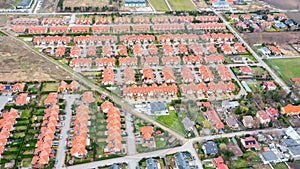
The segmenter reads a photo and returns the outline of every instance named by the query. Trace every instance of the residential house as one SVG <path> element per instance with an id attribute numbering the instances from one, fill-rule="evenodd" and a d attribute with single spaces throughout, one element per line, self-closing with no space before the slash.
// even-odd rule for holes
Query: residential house
<path id="1" fill-rule="evenodd" d="M 155 146 L 155 142 L 153 134 L 153 127 L 151 126 L 144 126 L 140 128 L 140 132 L 141 132 L 143 136 L 142 141 L 142 145 L 146 147 L 153 147 Z"/>
<path id="2" fill-rule="evenodd" d="M 209 141 L 203 145 L 202 148 L 204 152 L 204 154 L 208 156 L 217 154 L 218 153 L 218 149 L 217 144 L 212 141 Z"/>
<path id="3" fill-rule="evenodd" d="M 252 116 L 243 116 L 243 121 L 242 119 L 243 125 L 247 128 L 252 128 L 253 126 L 254 121 Z"/>
<path id="4" fill-rule="evenodd" d="M 267 109 L 266 107 L 266 112 L 270 117 L 273 122 L 275 118 L 276 120 L 279 115 L 278 109 L 272 107 L 268 107 Z"/>
<path id="5" fill-rule="evenodd" d="M 180 152 L 174 155 L 175 159 L 175 163 L 177 167 L 177 168 L 182 169 L 190 169 L 189 162 L 189 161 L 186 157 L 182 152 Z"/>
<path id="6" fill-rule="evenodd" d="M 269 91 L 272 90 L 276 90 L 276 84 L 272 81 L 266 81 L 265 83 L 264 81 L 263 87 L 264 89 Z"/>
<path id="7" fill-rule="evenodd" d="M 300 114 L 300 105 L 295 106 L 290 104 L 287 105 L 283 107 L 282 108 L 281 113 L 282 111 L 282 114 L 292 115 L 296 115 Z"/>
<path id="8" fill-rule="evenodd" d="M 113 85 L 115 80 L 114 79 L 114 73 L 113 69 L 109 68 L 105 68 L 107 69 L 104 69 L 103 74 L 103 84 L 106 85 Z"/>
<path id="9" fill-rule="evenodd" d="M 241 141 L 242 145 L 247 149 L 255 148 L 253 149 L 258 150 L 262 149 L 261 148 L 259 144 L 254 137 L 250 136 L 251 137 L 247 137 L 243 139 L 241 139 Z"/>
<path id="10" fill-rule="evenodd" d="M 86 91 L 88 92 L 84 92 L 82 98 L 82 102 L 85 103 L 90 103 L 95 102 L 95 99 L 92 92 L 90 91 Z"/>
<path id="11" fill-rule="evenodd" d="M 239 126 L 236 119 L 233 117 L 228 117 L 227 119 L 226 117 L 226 122 L 228 126 L 232 129 L 237 129 Z"/>
<path id="12" fill-rule="evenodd" d="M 161 168 L 159 163 L 158 163 L 156 159 L 153 159 L 152 157 L 146 160 L 146 168 L 149 169 L 160 169 Z"/>
<path id="13" fill-rule="evenodd" d="M 239 68 L 240 72 L 244 75 L 253 75 L 253 73 L 252 69 L 248 66 L 240 66 Z"/>
<path id="14" fill-rule="evenodd" d="M 231 151 L 232 152 L 233 152 L 235 157 L 234 158 L 236 159 L 243 156 L 243 153 L 238 144 L 237 144 L 233 142 L 229 142 L 227 145 L 227 150 Z"/>
<path id="15" fill-rule="evenodd" d="M 58 92 L 62 92 L 75 91 L 79 89 L 80 85 L 77 81 L 73 81 L 69 84 L 62 80 L 59 84 L 58 87 Z"/>
<path id="16" fill-rule="evenodd" d="M 49 93 L 47 97 L 44 101 L 44 105 L 52 105 L 56 104 L 57 100 L 58 93 L 56 92 L 53 92 Z"/>
<path id="17" fill-rule="evenodd" d="M 216 169 L 228 169 L 228 167 L 224 162 L 223 158 L 221 156 L 213 159 L 214 164 L 216 167 Z"/>
<path id="18" fill-rule="evenodd" d="M 224 125 L 222 121 L 220 119 L 217 113 L 215 112 L 217 111 L 211 110 L 207 110 L 205 114 L 208 120 L 211 124 L 211 125 L 216 131 L 217 132 L 223 132 L 224 130 Z"/>
<path id="19" fill-rule="evenodd" d="M 259 110 L 256 115 L 256 116 L 259 120 L 261 124 L 266 124 L 264 125 L 268 124 L 271 120 L 267 113 L 263 110 Z"/>
<path id="20" fill-rule="evenodd" d="M 15 99 L 15 105 L 19 106 L 28 105 L 30 102 L 30 97 L 28 93 L 20 93 Z"/>
<path id="21" fill-rule="evenodd" d="M 190 131 L 192 131 L 194 128 L 195 122 L 191 120 L 187 117 L 186 117 L 181 121 L 184 126 L 185 130 Z"/>

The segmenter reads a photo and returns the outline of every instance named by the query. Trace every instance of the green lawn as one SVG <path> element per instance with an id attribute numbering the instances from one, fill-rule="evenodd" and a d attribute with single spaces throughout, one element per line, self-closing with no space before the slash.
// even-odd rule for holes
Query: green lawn
<path id="1" fill-rule="evenodd" d="M 165 148 L 167 142 L 166 138 L 162 137 L 155 137 L 156 148 L 159 149 Z"/>
<path id="2" fill-rule="evenodd" d="M 300 69 L 299 64 L 300 66 L 300 58 L 290 58 L 286 59 L 269 59 L 265 62 L 273 69 L 276 70 L 280 77 L 288 84 L 290 84 L 290 80 L 289 79 L 294 77 L 295 78 L 299 78 L 300 76 Z"/>
<path id="3" fill-rule="evenodd" d="M 275 165 L 274 169 L 288 169 L 288 167 L 283 163 L 279 163 Z"/>
<path id="4" fill-rule="evenodd" d="M 177 113 L 174 111 L 169 110 L 169 115 L 167 115 L 157 116 L 157 120 L 163 123 L 180 132 L 184 134 L 186 133 L 186 132 L 182 123 L 181 124 L 181 119 L 179 118 Z"/>
<path id="5" fill-rule="evenodd" d="M 164 0 L 149 0 L 150 4 L 154 7 L 156 11 L 169 11 L 169 9 Z"/>
<path id="6" fill-rule="evenodd" d="M 58 83 L 45 83 L 43 86 L 42 91 L 54 91 L 54 92 L 58 90 Z"/>
<path id="7" fill-rule="evenodd" d="M 192 2 L 191 0 L 168 0 L 173 10 L 184 11 L 191 11 L 196 10 L 196 8 Z"/>

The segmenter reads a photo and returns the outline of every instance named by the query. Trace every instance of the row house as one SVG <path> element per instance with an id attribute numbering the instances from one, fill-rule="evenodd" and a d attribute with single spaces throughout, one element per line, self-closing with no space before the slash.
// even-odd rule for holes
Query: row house
<path id="1" fill-rule="evenodd" d="M 233 14 L 231 14 L 230 17 L 230 19 L 236 22 L 240 21 L 239 15 Z"/>
<path id="2" fill-rule="evenodd" d="M 163 23 L 169 23 L 169 17 L 164 15 L 157 15 L 153 16 L 151 20 L 152 22 L 152 23 L 156 24 Z"/>
<path id="3" fill-rule="evenodd" d="M 113 51 L 111 46 L 109 45 L 104 45 L 102 48 L 102 55 L 104 56 L 111 57 L 109 56 L 113 55 Z"/>
<path id="4" fill-rule="evenodd" d="M 99 16 L 95 17 L 95 24 L 101 24 L 99 25 L 104 24 L 112 24 L 112 18 L 110 17 L 97 17 Z"/>
<path id="5" fill-rule="evenodd" d="M 74 42 L 78 44 L 96 43 L 100 43 L 105 42 L 112 43 L 117 42 L 117 37 L 112 35 L 100 35 L 102 36 L 94 35 L 87 35 L 85 36 L 75 36 L 74 38 Z"/>
<path id="6" fill-rule="evenodd" d="M 240 65 L 239 70 L 243 75 L 253 75 L 253 71 L 252 71 L 251 67 L 247 66 L 241 66 Z"/>
<path id="7" fill-rule="evenodd" d="M 153 70 L 150 68 L 144 68 L 142 71 L 143 74 L 142 78 L 144 83 L 149 84 L 150 84 L 154 83 L 155 79 L 154 77 Z"/>
<path id="8" fill-rule="evenodd" d="M 196 34 L 187 34 L 183 33 L 185 34 L 162 34 L 157 36 L 157 40 L 162 43 L 173 41 L 179 41 L 183 42 L 186 41 L 191 42 L 195 42 L 199 40 L 199 36 Z"/>
<path id="9" fill-rule="evenodd" d="M 286 14 L 284 13 L 278 13 L 274 15 L 276 16 L 274 17 L 278 17 L 278 20 L 287 20 L 288 18 Z"/>
<path id="10" fill-rule="evenodd" d="M 18 110 L 14 109 L 15 108 L 10 108 L 10 109 L 6 111 L 2 114 L 2 118 L 0 120 L 0 134 L 1 138 L 0 143 L 0 156 L 2 155 L 5 149 L 5 147 L 7 143 L 8 138 L 10 137 L 10 133 L 13 129 L 13 127 L 16 122 L 16 118 L 18 118 L 19 117 Z"/>
<path id="11" fill-rule="evenodd" d="M 119 57 L 119 62 L 120 66 L 136 66 L 137 64 L 137 57 Z"/>
<path id="12" fill-rule="evenodd" d="M 275 46 L 269 46 L 270 51 L 274 54 L 276 55 L 280 55 L 282 53 L 279 48 L 278 48 Z"/>
<path id="13" fill-rule="evenodd" d="M 127 51 L 127 47 L 124 45 L 120 45 L 117 47 L 117 51 L 118 55 L 123 55 L 127 56 L 128 55 Z"/>
<path id="14" fill-rule="evenodd" d="M 103 72 L 103 84 L 106 85 L 113 85 L 114 83 L 114 73 L 113 69 L 109 68 L 105 68 Z"/>
<path id="15" fill-rule="evenodd" d="M 162 74 L 164 78 L 164 82 L 167 83 L 175 83 L 176 81 L 176 80 L 172 67 L 166 66 L 162 68 Z"/>
<path id="16" fill-rule="evenodd" d="M 92 65 L 92 58 L 73 58 L 70 63 L 69 66 L 73 68 L 90 68 Z"/>
<path id="17" fill-rule="evenodd" d="M 190 64 L 188 65 L 194 64 L 198 64 L 202 63 L 203 59 L 202 56 L 188 55 L 190 56 L 184 56 L 183 59 L 183 63 L 186 64 Z"/>
<path id="18" fill-rule="evenodd" d="M 24 26 L 14 25 L 11 27 L 11 31 L 12 30 L 16 33 L 25 33 L 25 32 L 27 28 Z"/>
<path id="19" fill-rule="evenodd" d="M 183 24 L 156 24 L 152 26 L 153 31 L 176 31 L 185 30 L 185 25 Z"/>
<path id="20" fill-rule="evenodd" d="M 80 85 L 77 81 L 73 81 L 69 84 L 66 82 L 62 80 L 59 84 L 58 87 L 58 92 L 64 92 L 71 91 L 75 91 L 79 89 Z"/>
<path id="21" fill-rule="evenodd" d="M 51 105 L 55 105 L 57 103 L 57 99 L 58 93 L 56 92 L 50 92 L 47 97 L 44 101 L 44 105 L 48 105 L 47 106 Z"/>
<path id="22" fill-rule="evenodd" d="M 182 66 L 181 72 L 184 84 L 185 83 L 189 83 L 194 81 L 195 79 L 195 77 L 191 69 L 191 68 L 184 66 L 183 68 Z"/>
<path id="23" fill-rule="evenodd" d="M 206 44 L 206 48 L 208 52 L 212 54 L 217 53 L 218 53 L 218 51 L 214 44 L 212 43 L 208 43 L 210 44 Z"/>
<path id="24" fill-rule="evenodd" d="M 110 26 L 106 25 L 93 25 L 92 28 L 92 32 L 97 34 L 98 33 L 106 33 L 110 32 L 111 28 Z"/>
<path id="25" fill-rule="evenodd" d="M 190 48 L 195 55 L 202 55 L 203 53 L 203 49 L 200 45 L 200 44 L 195 43 L 191 45 Z"/>
<path id="26" fill-rule="evenodd" d="M 57 36 L 48 36 L 44 37 L 42 36 L 34 37 L 33 39 L 33 43 L 37 45 L 43 44 L 42 45 L 50 44 L 65 45 L 71 41 L 71 38 L 66 36 L 59 36 L 55 35 Z"/>
<path id="27" fill-rule="evenodd" d="M 202 35 L 202 39 L 206 41 L 217 42 L 222 42 L 233 41 L 235 38 L 233 34 L 229 33 L 207 33 Z"/>
<path id="28" fill-rule="evenodd" d="M 224 23 L 194 23 L 196 24 L 191 24 L 187 25 L 187 29 L 190 30 L 225 30 L 226 28 L 226 24 Z"/>
<path id="29" fill-rule="evenodd" d="M 243 21 L 248 21 L 253 17 L 249 14 L 243 14 L 240 16 Z"/>
<path id="30" fill-rule="evenodd" d="M 174 51 L 172 46 L 168 44 L 163 44 L 162 46 L 164 55 L 169 56 L 174 55 Z"/>
<path id="31" fill-rule="evenodd" d="M 14 105 L 21 106 L 28 105 L 30 102 L 30 97 L 28 93 L 20 93 L 15 99 L 14 103 L 16 104 Z"/>
<path id="32" fill-rule="evenodd" d="M 115 58 L 113 57 L 107 58 L 109 57 L 104 57 L 100 58 L 96 58 L 95 61 L 96 67 L 114 67 L 115 65 Z"/>
<path id="33" fill-rule="evenodd" d="M 130 32 L 130 25 L 115 25 L 112 27 L 114 33 L 115 32 L 120 33 L 125 32 Z"/>
<path id="34" fill-rule="evenodd" d="M 83 93 L 82 98 L 82 102 L 86 104 L 92 103 L 95 102 L 95 99 L 93 95 L 93 92 L 89 91 L 87 91 Z"/>
<path id="35" fill-rule="evenodd" d="M 143 55 L 143 50 L 142 46 L 138 44 L 134 44 L 132 48 L 133 54 L 135 56 L 139 56 Z"/>
<path id="36" fill-rule="evenodd" d="M 180 57 L 178 56 L 166 56 L 162 57 L 162 63 L 165 65 L 179 65 L 181 61 Z"/>
<path id="37" fill-rule="evenodd" d="M 96 56 L 96 46 L 88 46 L 87 55 L 90 56 Z"/>
<path id="38" fill-rule="evenodd" d="M 150 55 L 157 55 L 158 54 L 158 50 L 155 44 L 151 44 L 146 47 L 148 47 L 148 51 Z"/>
<path id="39" fill-rule="evenodd" d="M 187 95 L 196 94 L 198 95 L 207 93 L 208 90 L 206 84 L 203 82 L 198 83 L 200 84 L 194 84 L 196 83 L 192 82 L 188 84 L 183 84 L 181 90 L 183 91 L 181 92 Z"/>
<path id="40" fill-rule="evenodd" d="M 150 30 L 150 25 L 146 25 L 143 24 L 139 25 L 132 25 L 132 30 L 136 32 L 149 32 Z"/>
<path id="41" fill-rule="evenodd" d="M 221 64 L 221 63 L 225 62 L 225 58 L 224 55 L 220 54 L 215 54 L 217 55 L 206 55 L 205 58 L 206 63 L 212 64 L 213 63 L 217 63 Z"/>
<path id="42" fill-rule="evenodd" d="M 50 26 L 49 30 L 50 28 L 50 33 L 57 33 L 61 34 L 62 33 L 68 33 L 68 26 Z"/>
<path id="43" fill-rule="evenodd" d="M 150 18 L 149 17 L 139 16 L 135 16 L 133 19 L 133 23 L 138 24 L 149 24 L 150 22 Z"/>
<path id="44" fill-rule="evenodd" d="M 39 25 L 39 19 L 37 18 L 16 18 L 14 19 L 10 22 L 14 25 L 31 25 L 29 26 L 35 25 Z"/>
<path id="45" fill-rule="evenodd" d="M 12 85 L 8 84 L 4 84 L 0 83 L 0 92 L 23 92 L 25 87 L 26 83 L 16 83 Z"/>
<path id="46" fill-rule="evenodd" d="M 234 52 L 231 48 L 230 44 L 226 43 L 223 43 L 221 47 L 222 52 L 226 55 L 230 55 L 234 53 Z"/>
<path id="47" fill-rule="evenodd" d="M 208 82 L 214 80 L 214 76 L 212 72 L 209 68 L 209 67 L 202 65 L 200 66 L 199 67 L 199 71 L 201 75 L 201 77 L 204 82 Z"/>
<path id="48" fill-rule="evenodd" d="M 155 40 L 155 36 L 151 35 L 138 35 L 132 34 L 134 35 L 121 35 L 120 37 L 120 41 L 124 43 L 131 43 L 142 42 L 140 43 L 150 42 L 150 43 L 154 41 Z"/>
<path id="49" fill-rule="evenodd" d="M 194 16 L 170 16 L 169 19 L 171 23 L 177 23 L 175 22 L 179 23 L 192 22 L 194 20 Z"/>
<path id="50" fill-rule="evenodd" d="M 114 106 L 111 102 L 107 101 L 106 101 L 101 104 L 101 109 L 103 112 L 107 114 L 107 138 L 106 143 L 107 141 L 107 146 L 105 147 L 104 152 L 108 154 L 113 154 L 119 152 L 123 149 L 122 140 L 121 121 L 120 110 Z"/>
<path id="51" fill-rule="evenodd" d="M 81 104 L 76 108 L 76 112 L 74 124 L 74 133 L 73 138 L 71 144 L 72 146 L 70 150 L 70 153 L 72 157 L 81 158 L 85 158 L 88 154 L 86 153 L 88 153 L 86 149 L 88 137 L 88 133 L 89 115 L 89 108 L 87 105 Z"/>
<path id="52" fill-rule="evenodd" d="M 155 84 L 153 84 L 149 86 L 145 84 L 141 85 L 143 86 L 132 85 L 131 87 L 127 87 L 123 89 L 123 95 L 125 96 L 132 97 L 136 96 L 140 97 L 149 96 L 161 96 L 165 95 L 174 96 L 178 91 L 176 84 L 167 85 L 165 83 L 159 86 Z"/>
<path id="53" fill-rule="evenodd" d="M 211 16 L 207 15 L 209 16 L 196 16 L 196 20 L 200 21 L 201 22 L 218 22 L 219 21 L 219 17 L 217 16 Z"/>
<path id="54" fill-rule="evenodd" d="M 211 93 L 230 93 L 234 91 L 235 90 L 235 86 L 231 81 L 227 83 L 225 83 L 222 81 L 217 82 L 219 83 L 209 82 L 207 86 L 208 86 L 208 92 Z"/>
<path id="55" fill-rule="evenodd" d="M 154 66 L 159 65 L 159 57 L 157 56 L 148 56 L 141 58 L 141 61 L 143 65 Z"/>
<path id="56" fill-rule="evenodd" d="M 268 29 L 270 29 L 272 26 L 272 22 L 267 21 L 263 21 L 265 22 L 260 23 L 260 25 L 263 30 Z"/>
<path id="57" fill-rule="evenodd" d="M 73 58 L 77 58 L 81 56 L 81 50 L 79 46 L 72 46 L 70 52 L 70 57 Z"/>
<path id="58" fill-rule="evenodd" d="M 57 25 L 63 25 L 67 23 L 66 17 L 65 16 L 61 18 L 43 18 L 41 22 L 42 25 L 48 25 L 46 26 Z"/>
<path id="59" fill-rule="evenodd" d="M 75 25 L 71 26 L 71 32 L 74 33 L 88 33 L 90 28 L 89 26 L 79 25 Z"/>
<path id="60" fill-rule="evenodd" d="M 117 24 L 130 24 L 131 22 L 131 18 L 129 17 L 123 16 L 121 17 L 115 17 L 114 19 L 114 23 Z"/>
<path id="61" fill-rule="evenodd" d="M 232 76 L 230 72 L 226 66 L 222 64 L 218 64 L 216 70 L 217 70 L 219 74 L 221 79 L 225 81 L 231 80 L 232 78 Z"/>
<path id="62" fill-rule="evenodd" d="M 28 29 L 28 33 L 31 34 L 46 34 L 48 30 L 47 26 L 29 26 Z"/>
<path id="63" fill-rule="evenodd" d="M 125 84 L 129 85 L 127 84 L 133 84 L 137 83 L 135 81 L 135 72 L 133 68 L 125 68 L 123 73 L 124 75 L 124 80 Z"/>
<path id="64" fill-rule="evenodd" d="M 188 49 L 186 45 L 184 44 L 180 44 L 178 45 L 179 53 L 180 54 L 182 54 L 187 55 L 188 53 Z"/>
<path id="65" fill-rule="evenodd" d="M 242 43 L 238 42 L 234 44 L 234 49 L 239 53 L 245 53 L 246 52 L 246 48 L 244 47 Z"/>
<path id="66" fill-rule="evenodd" d="M 93 23 L 93 19 L 91 18 L 76 18 L 75 21 L 76 24 L 83 25 L 89 25 Z"/>
<path id="67" fill-rule="evenodd" d="M 63 46 L 58 46 L 55 50 L 55 56 L 58 57 L 62 57 L 65 53 L 65 47 Z"/>
<path id="68" fill-rule="evenodd" d="M 51 156 L 53 155 L 53 152 L 51 152 L 52 143 L 56 129 L 58 119 L 59 107 L 58 105 L 52 105 L 54 106 L 48 108 L 44 110 L 45 114 L 44 113 L 43 121 L 38 138 L 38 139 L 32 160 L 32 164 L 33 164 L 35 168 L 43 168 L 43 166 L 48 164 Z"/>

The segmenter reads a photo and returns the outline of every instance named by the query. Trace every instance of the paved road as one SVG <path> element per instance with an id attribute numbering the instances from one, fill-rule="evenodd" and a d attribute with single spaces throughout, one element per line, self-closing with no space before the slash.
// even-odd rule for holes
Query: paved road
<path id="1" fill-rule="evenodd" d="M 131 116 L 131 114 L 127 113 L 126 112 L 125 120 L 126 130 L 128 135 L 127 138 L 127 154 L 129 155 L 133 155 L 137 153 L 136 150 L 135 138 L 133 124 L 133 120 Z"/>
<path id="2" fill-rule="evenodd" d="M 64 95 L 64 98 L 67 103 L 66 106 L 65 110 L 66 114 L 66 118 L 64 122 L 65 124 L 62 129 L 61 131 L 62 139 L 60 139 L 57 151 L 57 153 L 56 157 L 57 161 L 56 168 L 58 169 L 62 169 L 64 164 L 65 164 L 65 148 L 67 144 L 66 138 L 68 137 L 67 132 L 69 130 L 72 116 L 72 105 L 75 100 L 81 97 L 79 96 L 81 95 L 76 94 L 78 95 L 72 94 L 67 94 L 69 95 Z"/>
<path id="3" fill-rule="evenodd" d="M 6 95 L 6 93 L 2 93 L 4 94 L 0 95 L 0 111 L 3 109 L 8 101 L 9 98 L 13 98 L 12 97 L 11 95 Z"/>
<path id="4" fill-rule="evenodd" d="M 291 91 L 290 89 L 274 72 L 262 59 L 262 58 L 258 56 L 258 55 L 250 46 L 239 34 L 232 26 L 223 16 L 220 12 L 218 12 L 213 9 L 212 9 L 226 25 L 229 30 L 236 36 L 239 41 L 243 43 L 248 50 L 255 58 L 259 63 L 260 64 L 267 70 L 275 81 L 288 93 Z"/>

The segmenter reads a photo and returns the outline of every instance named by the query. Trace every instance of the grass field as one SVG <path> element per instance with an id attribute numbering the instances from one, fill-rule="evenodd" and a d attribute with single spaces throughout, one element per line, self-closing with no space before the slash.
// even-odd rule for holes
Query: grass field
<path id="1" fill-rule="evenodd" d="M 154 7 L 156 11 L 169 11 L 169 9 L 164 0 L 149 0 L 150 4 Z"/>
<path id="2" fill-rule="evenodd" d="M 196 10 L 196 8 L 192 2 L 191 0 L 168 0 L 173 10 L 186 11 L 191 11 Z"/>
<path id="3" fill-rule="evenodd" d="M 275 165 L 274 169 L 288 169 L 288 167 L 283 163 L 279 163 Z"/>
<path id="4" fill-rule="evenodd" d="M 57 91 L 58 87 L 58 83 L 45 83 L 42 89 L 42 91 Z"/>
<path id="5" fill-rule="evenodd" d="M 269 65 L 270 65 L 272 69 L 274 69 L 287 84 L 290 84 L 290 80 L 289 79 L 293 77 L 300 77 L 300 68 L 299 66 L 300 62 L 300 58 L 289 58 L 287 59 L 270 59 L 265 62 Z"/>
<path id="6" fill-rule="evenodd" d="M 175 130 L 176 130 L 184 134 L 186 133 L 185 129 L 184 128 L 182 122 L 181 124 L 181 119 L 179 118 L 177 113 L 174 111 L 170 111 L 169 109 L 169 115 L 165 115 L 159 116 L 158 115 L 157 120 L 169 126 Z"/>

